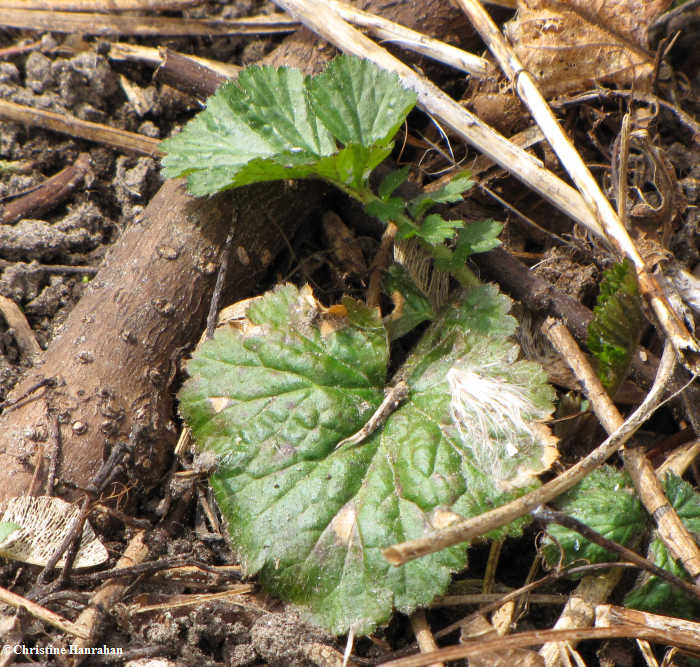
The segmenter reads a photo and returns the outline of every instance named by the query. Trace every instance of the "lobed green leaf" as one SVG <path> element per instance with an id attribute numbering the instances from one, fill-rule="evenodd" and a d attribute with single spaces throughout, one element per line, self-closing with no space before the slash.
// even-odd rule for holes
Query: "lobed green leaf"
<path id="1" fill-rule="evenodd" d="M 474 185 L 467 172 L 454 178 L 439 189 L 433 192 L 426 192 L 419 195 L 409 202 L 409 212 L 414 219 L 419 220 L 423 217 L 428 210 L 439 204 L 444 204 L 455 203 L 461 201 L 463 197 L 463 193 L 468 190 Z"/>
<path id="2" fill-rule="evenodd" d="M 397 75 L 381 69 L 369 61 L 349 56 L 340 56 L 332 61 L 325 71 L 312 79 L 309 86 L 311 101 L 318 117 L 336 139 L 344 145 L 357 144 L 362 146 L 385 145 L 389 144 L 416 102 L 416 94 L 402 86 Z"/>
<path id="3" fill-rule="evenodd" d="M 320 75 L 310 78 L 291 68 L 249 67 L 240 73 L 238 80 L 225 83 L 207 101 L 206 109 L 189 122 L 181 132 L 160 144 L 167 153 L 162 162 L 165 177 L 186 176 L 190 192 L 196 195 L 208 195 L 225 189 L 263 181 L 316 177 L 325 179 L 345 189 L 363 190 L 372 170 L 391 152 L 393 136 L 415 103 L 416 95 L 402 87 L 397 76 L 379 69 L 370 62 L 347 56 L 340 56 Z"/>
<path id="4" fill-rule="evenodd" d="M 461 516 L 471 516 L 511 499 L 538 484 L 534 476 L 542 469 L 546 442 L 530 433 L 518 433 L 519 451 L 506 452 L 497 427 L 480 441 L 464 432 L 453 418 L 454 393 L 447 372 L 486 367 L 489 375 L 533 390 L 529 416 L 536 419 L 551 409 L 551 392 L 532 364 L 516 361 L 515 347 L 505 339 L 515 326 L 507 311 L 510 303 L 492 287 L 477 288 L 444 310 L 403 370 L 411 394 L 380 428 L 358 445 L 335 445 L 361 428 L 382 400 L 388 357 L 387 333 L 375 313 L 357 301 L 345 300 L 347 318 L 331 316 L 305 291 L 286 286 L 267 295 L 249 307 L 246 330 L 222 329 L 194 356 L 187 369 L 191 375 L 180 394 L 181 408 L 201 449 L 215 453 L 219 464 L 211 484 L 247 574 L 259 573 L 261 583 L 276 595 L 303 606 L 314 621 L 335 632 L 367 633 L 389 618 L 394 608 L 408 613 L 445 591 L 451 573 L 467 564 L 465 546 L 454 547 L 399 568 L 391 568 L 380 552 L 392 543 L 423 536 Z M 498 535 L 515 534 L 525 521 L 499 531 Z M 494 451 L 486 461 L 476 451 Z M 493 476 L 495 458 L 500 476 Z"/>
<path id="5" fill-rule="evenodd" d="M 635 494 L 628 476 L 609 466 L 603 466 L 590 474 L 576 486 L 561 496 L 553 503 L 556 508 L 574 517 L 607 538 L 625 546 L 632 547 L 639 542 L 647 527 L 647 518 L 642 506 Z M 547 526 L 547 532 L 555 540 L 544 547 L 544 555 L 550 566 L 555 566 L 560 560 L 560 547 L 564 552 L 564 564 L 570 564 L 577 561 L 595 563 L 617 560 L 617 556 L 600 546 L 587 541 L 577 533 L 561 526 L 554 524 Z"/>
<path id="6" fill-rule="evenodd" d="M 661 578 L 644 573 L 640 578 L 635 587 L 625 598 L 624 602 L 626 606 L 657 613 L 666 613 L 678 617 L 694 620 L 700 616 L 700 605 L 697 598 L 693 598 Z M 700 496 L 692 486 L 677 476 L 669 473 L 664 482 L 665 493 L 670 503 L 688 530 L 694 535 L 696 540 L 700 539 Z M 656 537 L 650 545 L 647 557 L 658 566 L 685 580 L 690 581 L 687 572 L 671 555 L 662 540 Z"/>
<path id="7" fill-rule="evenodd" d="M 378 194 L 381 200 L 388 200 L 395 190 L 407 180 L 410 172 L 410 166 L 405 166 L 399 169 L 391 171 L 383 180 L 378 189 Z"/>

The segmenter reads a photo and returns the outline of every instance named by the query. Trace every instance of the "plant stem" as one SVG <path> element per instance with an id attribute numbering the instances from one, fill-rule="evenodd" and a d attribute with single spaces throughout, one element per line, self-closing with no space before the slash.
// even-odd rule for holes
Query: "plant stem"
<path id="1" fill-rule="evenodd" d="M 357 189 L 340 182 L 333 182 L 334 185 L 361 203 L 366 208 L 370 203 L 382 201 L 369 187 Z M 482 283 L 471 270 L 465 264 L 458 267 L 450 266 L 449 272 L 464 288 L 477 286 Z M 433 259 L 446 265 L 451 264 L 452 252 L 447 246 L 441 244 L 436 246 L 430 244 L 418 237 L 422 247 Z M 398 217 L 394 222 L 399 229 L 399 234 L 408 229 L 419 230 L 419 226 L 407 214 Z"/>

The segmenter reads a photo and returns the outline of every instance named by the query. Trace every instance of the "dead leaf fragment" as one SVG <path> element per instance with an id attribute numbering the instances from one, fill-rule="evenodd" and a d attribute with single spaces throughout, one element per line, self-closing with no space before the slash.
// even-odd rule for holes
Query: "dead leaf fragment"
<path id="1" fill-rule="evenodd" d="M 0 521 L 18 524 L 21 528 L 9 536 L 0 546 L 0 556 L 43 567 L 64 539 L 74 519 L 78 516 L 80 511 L 78 507 L 59 498 L 47 496 L 18 496 L 8 500 Z M 108 560 L 108 552 L 98 539 L 87 521 L 84 526 L 78 553 L 74 563 L 74 568 L 84 568 L 102 564 Z M 63 568 L 65 561 L 65 555 L 55 567 Z"/>
<path id="2" fill-rule="evenodd" d="M 594 3 L 589 0 L 562 0 L 562 2 L 552 2 L 552 0 L 522 0 L 518 4 L 527 6 L 532 9 L 558 6 L 567 8 L 577 13 L 589 22 L 599 25 L 640 47 L 646 50 L 648 42 L 648 30 L 653 20 L 670 7 L 672 0 L 645 0 L 641 2 L 637 0 L 598 0 Z"/>
<path id="3" fill-rule="evenodd" d="M 639 1 L 631 7 L 629 0 L 607 0 L 594 6 L 582 0 L 559 3 L 548 0 L 522 0 L 515 19 L 505 25 L 505 31 L 525 69 L 533 75 L 545 97 L 586 89 L 599 82 L 613 83 L 628 87 L 634 85 L 637 90 L 649 84 L 653 71 L 653 58 L 642 45 L 646 43 L 647 14 L 656 12 L 666 0 L 652 1 L 653 9 L 646 7 L 642 12 Z"/>

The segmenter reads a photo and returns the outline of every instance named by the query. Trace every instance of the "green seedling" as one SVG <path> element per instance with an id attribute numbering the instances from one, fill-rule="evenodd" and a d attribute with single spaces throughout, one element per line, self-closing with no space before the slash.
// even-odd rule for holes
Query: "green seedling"
<path id="1" fill-rule="evenodd" d="M 467 177 L 458 177 L 440 191 L 406 200 L 394 194 L 408 176 L 408 168 L 390 173 L 374 192 L 369 183 L 370 172 L 392 152 L 394 137 L 416 102 L 415 93 L 402 87 L 397 77 L 357 58 L 336 58 L 322 74 L 307 78 L 296 70 L 250 67 L 221 87 L 183 131 L 163 143 L 165 176 L 185 176 L 192 194 L 205 195 L 256 182 L 295 178 L 321 178 L 360 201 L 371 215 L 397 226 L 399 239 L 415 239 L 437 268 L 448 272 L 461 286 L 439 309 L 398 264 L 388 269 L 384 289 L 403 295 L 403 316 L 383 320 L 376 311 L 348 297 L 330 311 L 317 302 L 310 290 L 283 284 L 249 305 L 244 326 L 221 329 L 195 353 L 188 366 L 189 377 L 179 395 L 181 409 L 200 451 L 214 455 L 218 465 L 210 480 L 232 541 L 247 575 L 257 574 L 265 589 L 302 607 L 311 619 L 335 633 L 368 633 L 389 619 L 394 608 L 408 614 L 446 591 L 451 574 L 467 566 L 466 545 L 456 546 L 395 569 L 380 553 L 387 546 L 426 534 L 509 501 L 540 485 L 537 477 L 557 455 L 544 421 L 551 412 L 554 393 L 538 365 L 520 359 L 510 301 L 492 285 L 482 285 L 465 265 L 469 255 L 496 247 L 501 226 L 491 220 L 467 225 L 431 212 L 435 205 L 458 201 L 471 184 Z M 394 377 L 388 377 L 391 342 L 427 320 L 431 323 Z M 496 539 L 519 534 L 528 517 L 487 535 Z"/>

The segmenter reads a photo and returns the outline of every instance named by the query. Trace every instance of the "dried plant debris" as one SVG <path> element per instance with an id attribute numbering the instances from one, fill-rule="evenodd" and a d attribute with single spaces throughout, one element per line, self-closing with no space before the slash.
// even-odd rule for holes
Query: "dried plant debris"
<path id="1" fill-rule="evenodd" d="M 45 496 L 20 496 L 9 499 L 0 518 L 0 525 L 6 523 L 18 525 L 18 529 L 10 533 L 0 544 L 0 555 L 6 558 L 41 566 L 45 566 L 49 559 L 66 536 L 74 519 L 79 515 L 79 508 L 74 505 L 55 497 Z M 75 568 L 93 567 L 107 561 L 108 555 L 107 550 L 97 538 L 90 525 L 86 522 L 84 527 L 79 549 L 74 564 Z M 58 562 L 57 567 L 63 567 L 65 562 L 65 556 Z"/>
<path id="2" fill-rule="evenodd" d="M 561 3 L 550 0 L 526 0 L 519 2 L 517 16 L 505 26 L 506 33 L 523 65 L 537 80 L 544 95 L 549 96 L 588 87 L 595 82 L 605 81 L 627 86 L 634 84 L 638 87 L 641 82 L 649 79 L 653 71 L 653 60 L 646 48 L 646 30 L 651 17 L 659 14 L 670 3 L 666 0 L 644 3 L 622 0 L 591 4 L 578 0 Z"/>

